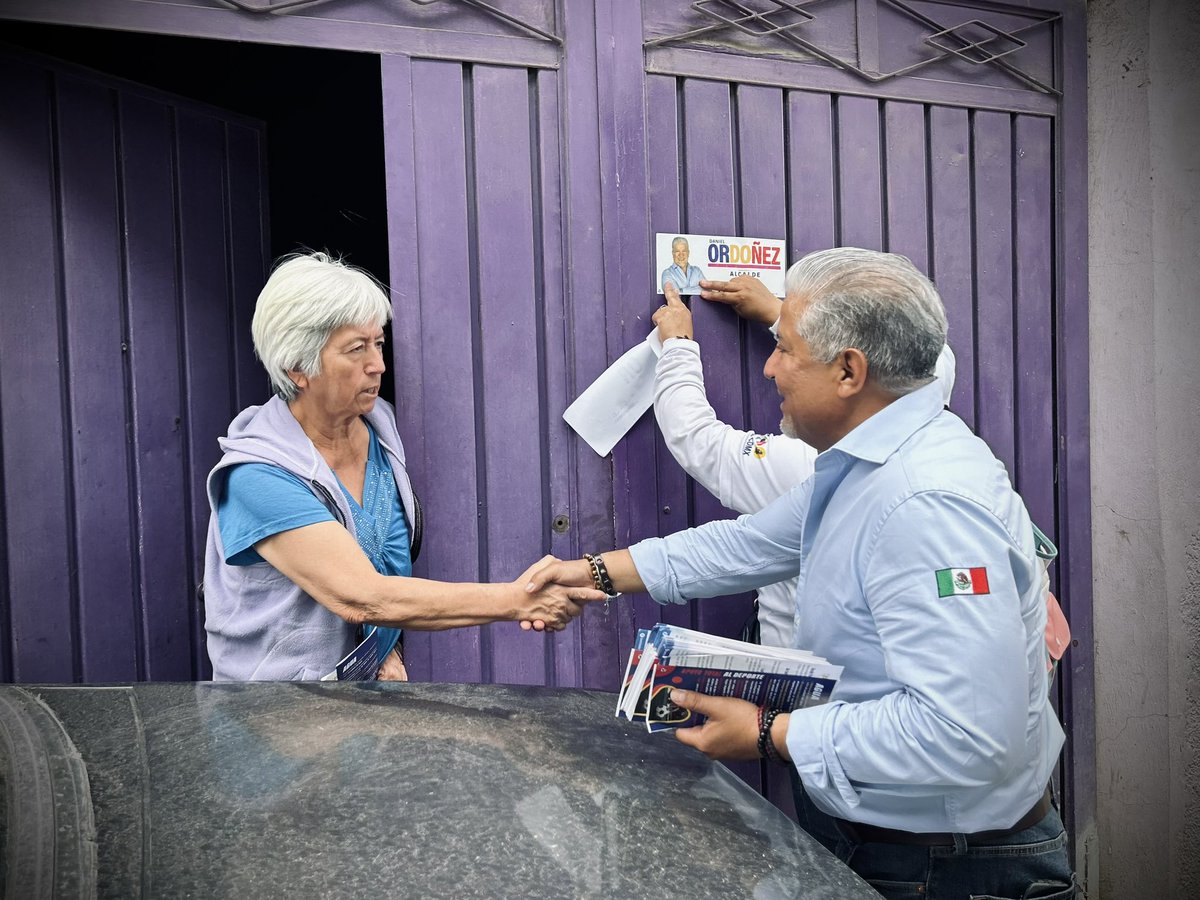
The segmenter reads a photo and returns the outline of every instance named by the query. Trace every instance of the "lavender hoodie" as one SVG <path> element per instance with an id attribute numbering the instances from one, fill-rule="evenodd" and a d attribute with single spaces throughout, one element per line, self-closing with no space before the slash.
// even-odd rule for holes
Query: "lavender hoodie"
<path id="1" fill-rule="evenodd" d="M 236 464 L 254 462 L 276 465 L 302 478 L 334 516 L 354 535 L 355 529 L 349 506 L 334 474 L 282 399 L 273 396 L 265 405 L 246 408 L 230 424 L 227 436 L 218 440 L 224 455 L 208 476 L 207 489 L 211 512 L 208 530 L 204 579 L 205 624 L 214 680 L 318 680 L 354 647 L 356 628 L 325 608 L 267 562 L 246 566 L 227 566 L 215 509 L 225 469 Z M 379 398 L 366 419 L 372 425 L 391 464 L 409 526 L 415 521 L 412 489 L 405 469 L 403 448 L 395 424 L 393 406 Z"/>

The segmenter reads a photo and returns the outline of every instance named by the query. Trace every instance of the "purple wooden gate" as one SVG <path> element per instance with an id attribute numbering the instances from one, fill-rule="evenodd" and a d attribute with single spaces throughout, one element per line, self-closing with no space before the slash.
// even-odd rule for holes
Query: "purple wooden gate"
<path id="1" fill-rule="evenodd" d="M 681 476 L 646 419 L 607 459 L 599 459 L 562 424 L 561 411 L 609 362 L 645 336 L 658 301 L 649 289 L 653 232 L 741 233 L 787 239 L 791 260 L 814 248 L 851 243 L 905 253 L 935 278 L 947 303 L 959 375 L 952 405 L 1005 460 L 1036 521 L 1059 541 L 1057 585 L 1081 648 L 1090 646 L 1087 384 L 1083 0 L 1006 3 L 969 0 L 642 0 L 514 0 L 504 4 L 235 0 L 220 10 L 209 0 L 58 0 L 7 0 L 2 16 L 96 26 L 375 52 L 381 56 L 392 287 L 396 312 L 394 367 L 401 431 L 428 514 L 428 537 L 418 573 L 441 579 L 509 579 L 544 552 L 573 557 L 727 514 Z M 731 634 L 747 613 L 744 598 L 663 610 L 644 597 L 589 610 L 579 625 L 547 640 L 509 625 L 409 637 L 410 670 L 416 678 L 615 687 L 635 629 L 663 618 Z M 725 420 L 761 431 L 777 428 L 776 401 L 760 370 L 770 346 L 765 335 L 696 299 L 694 311 L 714 405 Z M 48 510 L 16 490 L 39 443 L 24 426 L 45 405 L 11 393 L 37 381 L 29 349 L 6 329 L 0 356 L 6 482 L 9 521 L 55 517 L 45 534 L 67 533 L 76 493 Z M 1090 658 L 1076 648 L 1064 673 L 1069 805 L 1087 821 L 1092 803 Z M 123 571 L 64 576 L 85 552 L 51 543 L 53 608 L 78 631 L 93 602 L 78 585 L 120 585 Z M 75 364 L 68 375 L 53 374 L 51 442 L 90 448 L 101 436 L 71 441 Z M 202 448 L 180 440 L 187 479 L 161 482 L 159 516 L 182 496 L 192 501 Z M 41 188 L 37 235 L 11 235 L 0 247 L 59 247 L 57 210 Z M 22 275 L 44 298 L 80 271 L 52 264 Z M 26 87 L 31 140 L 46 141 L 44 88 Z M 13 561 L 28 552 L 8 527 L 10 582 L 32 597 Z M 37 635 L 45 619 L 14 603 L 12 620 Z M 220 425 L 233 405 L 228 384 L 210 387 L 221 399 Z M 71 336 L 70 304 L 54 318 L 56 335 Z M 108 371 L 138 372 L 114 356 L 102 361 Z M 132 473 L 142 457 L 113 447 Z M 183 366 L 180 389 L 197 384 L 197 373 Z M 33 309 L 23 310 L 23 330 L 42 321 Z M 183 518 L 194 531 L 201 513 L 190 507 Z M 126 560 L 136 541 L 104 558 Z M 203 238 L 180 225 L 177 240 Z M 172 313 L 193 322 L 185 302 Z"/>
<path id="2" fill-rule="evenodd" d="M 261 134 L 256 122 L 29 56 L 4 54 L 0 64 L 0 313 L 0 426 L 3 454 L 3 531 L 0 542 L 0 678 L 19 681 L 189 680 L 209 672 L 195 590 L 208 514 L 203 478 L 217 457 L 215 442 L 237 407 L 264 398 L 266 383 L 249 347 L 249 314 L 264 275 Z"/>

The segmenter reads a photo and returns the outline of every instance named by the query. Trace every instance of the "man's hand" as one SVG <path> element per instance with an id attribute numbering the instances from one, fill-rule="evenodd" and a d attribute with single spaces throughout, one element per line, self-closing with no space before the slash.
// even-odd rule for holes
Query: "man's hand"
<path id="1" fill-rule="evenodd" d="M 376 678 L 380 681 L 409 681 L 407 672 L 397 644 L 388 654 L 379 669 Z"/>
<path id="2" fill-rule="evenodd" d="M 758 707 L 747 701 L 729 697 L 715 697 L 691 691 L 676 689 L 670 692 L 671 701 L 678 706 L 706 715 L 707 721 L 701 726 L 675 729 L 675 736 L 681 742 L 697 749 L 713 759 L 744 760 L 760 758 L 757 746 L 758 732 Z"/>
<path id="3" fill-rule="evenodd" d="M 571 596 L 586 594 L 586 603 L 613 598 L 594 588 L 595 582 L 588 559 L 561 561 L 548 555 L 527 571 L 528 580 L 524 590 L 532 594 L 560 588 L 571 592 Z M 644 591 L 646 587 L 638 573 L 628 549 L 605 551 L 601 556 L 616 594 Z M 522 621 L 522 629 L 537 628 L 537 621 Z"/>
<path id="4" fill-rule="evenodd" d="M 526 591 L 537 592 L 552 584 L 556 584 L 573 587 L 581 587 L 594 588 L 594 583 L 589 563 L 584 559 L 564 561 L 548 555 L 525 571 L 522 577 L 526 579 Z M 605 596 L 601 593 L 601 599 Z"/>
<path id="5" fill-rule="evenodd" d="M 693 333 L 692 317 L 690 311 L 683 303 L 677 288 L 669 283 L 664 285 L 665 304 L 653 313 L 652 321 L 658 326 L 659 339 L 663 341 L 672 338 L 683 338 L 692 339 Z"/>
<path id="6" fill-rule="evenodd" d="M 728 281 L 706 280 L 699 281 L 701 289 L 700 294 L 704 299 L 725 304 L 731 306 L 738 315 L 752 321 L 757 321 L 769 326 L 775 323 L 780 316 L 782 301 L 770 292 L 763 282 L 754 276 L 740 275 Z"/>
<path id="7" fill-rule="evenodd" d="M 558 588 L 563 589 L 585 589 L 597 599 L 606 599 L 606 595 L 595 590 L 589 567 L 585 560 L 569 561 L 562 561 L 551 555 L 547 555 L 526 570 L 517 581 L 529 595 L 535 595 Z M 521 629 L 541 631 L 548 627 L 545 621 L 535 618 L 525 618 L 520 621 Z M 576 570 L 582 565 L 582 575 Z M 550 628 L 550 630 L 561 630 L 561 628 Z"/>
<path id="8" fill-rule="evenodd" d="M 606 599 L 606 594 L 594 589 L 589 570 L 586 580 L 576 579 L 561 580 L 546 574 L 556 572 L 559 567 L 570 567 L 572 563 L 565 563 L 548 554 L 524 572 L 512 583 L 519 588 L 523 599 L 519 602 L 520 612 L 518 616 L 523 630 L 550 631 L 562 631 L 571 619 L 581 614 L 585 603 Z M 581 561 L 586 569 L 586 561 Z"/>

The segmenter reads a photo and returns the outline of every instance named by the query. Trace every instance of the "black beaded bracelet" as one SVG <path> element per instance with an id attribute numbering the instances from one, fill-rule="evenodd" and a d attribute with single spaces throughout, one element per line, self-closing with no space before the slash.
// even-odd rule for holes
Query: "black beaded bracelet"
<path id="1" fill-rule="evenodd" d="M 771 736 L 771 730 L 774 720 L 783 710 L 773 708 L 765 711 L 760 706 L 759 725 L 759 732 L 757 746 L 760 756 L 780 765 L 785 765 L 786 761 L 778 751 Z"/>

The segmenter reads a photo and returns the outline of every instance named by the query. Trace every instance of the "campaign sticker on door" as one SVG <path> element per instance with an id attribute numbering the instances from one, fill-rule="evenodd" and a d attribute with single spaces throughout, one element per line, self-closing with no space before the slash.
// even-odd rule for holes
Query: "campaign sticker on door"
<path id="1" fill-rule="evenodd" d="M 673 284 L 681 294 L 699 294 L 701 280 L 725 281 L 743 275 L 759 278 L 775 296 L 783 297 L 786 266 L 785 241 L 765 238 L 665 233 L 657 233 L 655 237 L 656 249 L 656 291 L 661 295 L 666 284 Z"/>

